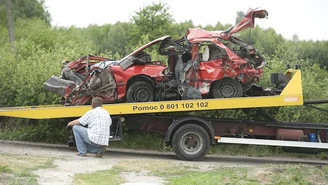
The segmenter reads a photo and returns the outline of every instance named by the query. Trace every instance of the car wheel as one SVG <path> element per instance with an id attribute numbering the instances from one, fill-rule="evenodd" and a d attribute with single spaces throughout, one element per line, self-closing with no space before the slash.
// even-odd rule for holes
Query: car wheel
<path id="1" fill-rule="evenodd" d="M 213 97 L 216 98 L 228 98 L 241 97 L 243 94 L 243 89 L 241 83 L 233 79 L 229 78 L 224 78 L 224 79 L 217 81 L 213 86 L 211 92 Z"/>
<path id="2" fill-rule="evenodd" d="M 133 83 L 128 89 L 127 92 L 127 102 L 131 103 L 136 102 L 150 102 L 154 100 L 154 94 L 152 86 L 148 83 L 143 81 Z"/>
<path id="3" fill-rule="evenodd" d="M 193 161 L 196 160 L 200 160 L 205 157 L 208 151 L 210 145 L 210 141 L 209 136 L 205 129 L 202 127 L 198 125 L 194 124 L 187 124 L 182 126 L 174 133 L 172 141 L 172 147 L 175 153 L 180 159 L 185 160 Z"/>

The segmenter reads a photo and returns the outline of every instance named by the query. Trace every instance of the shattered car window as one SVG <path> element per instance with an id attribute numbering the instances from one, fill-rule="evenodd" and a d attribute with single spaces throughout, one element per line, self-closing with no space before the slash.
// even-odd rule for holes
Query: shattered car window
<path id="1" fill-rule="evenodd" d="M 164 40 L 163 41 L 160 46 L 158 50 L 160 55 L 182 55 L 185 50 L 185 48 L 172 40 L 169 38 Z"/>
<path id="2" fill-rule="evenodd" d="M 200 44 L 199 48 L 199 52 L 200 60 L 203 61 L 212 61 L 217 59 L 224 58 L 226 56 L 226 52 L 221 48 L 214 43 L 210 42 L 204 42 Z"/>
<path id="3" fill-rule="evenodd" d="M 160 42 L 148 47 L 133 55 L 129 56 L 120 62 L 119 64 L 122 68 L 124 70 L 134 64 L 141 64 L 139 65 L 146 64 L 150 64 L 156 61 L 157 62 L 166 63 L 167 59 L 167 56 L 160 55 L 158 51 L 161 44 L 161 42 Z"/>
<path id="4" fill-rule="evenodd" d="M 103 69 L 109 66 L 115 65 L 119 62 L 117 61 L 102 61 L 104 62 L 97 63 L 93 65 L 91 65 L 91 69 L 95 67 L 97 67 Z"/>

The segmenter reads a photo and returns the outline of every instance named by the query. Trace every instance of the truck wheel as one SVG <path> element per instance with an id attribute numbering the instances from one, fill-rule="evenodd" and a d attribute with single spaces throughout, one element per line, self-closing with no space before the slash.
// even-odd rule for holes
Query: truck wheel
<path id="1" fill-rule="evenodd" d="M 180 159 L 185 160 L 200 160 L 205 157 L 209 148 L 210 141 L 209 138 L 208 134 L 204 128 L 198 125 L 194 124 L 188 124 L 180 127 L 174 134 L 172 142 L 172 146 L 175 153 Z"/>
<path id="2" fill-rule="evenodd" d="M 240 82 L 230 78 L 224 78 L 224 79 L 217 81 L 213 86 L 211 90 L 212 96 L 215 98 L 230 98 L 241 97 L 243 94 L 243 89 L 240 83 Z"/>
<path id="3" fill-rule="evenodd" d="M 148 83 L 143 81 L 139 81 L 134 83 L 128 88 L 126 98 L 127 96 L 127 102 L 131 103 L 136 102 L 150 102 L 154 100 L 154 94 L 152 86 Z"/>

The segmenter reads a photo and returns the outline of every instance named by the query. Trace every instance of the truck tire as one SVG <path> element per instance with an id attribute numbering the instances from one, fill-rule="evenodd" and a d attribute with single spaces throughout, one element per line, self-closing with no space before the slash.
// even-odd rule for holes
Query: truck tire
<path id="1" fill-rule="evenodd" d="M 139 81 L 134 83 L 128 88 L 126 97 L 128 103 L 141 102 L 152 102 L 154 99 L 154 94 L 152 86 L 148 83 L 143 81 Z"/>
<path id="2" fill-rule="evenodd" d="M 187 124 L 182 126 L 174 133 L 172 141 L 172 147 L 175 153 L 180 159 L 184 160 L 193 161 L 200 160 L 205 157 L 208 151 L 210 143 L 209 135 L 208 134 L 204 128 L 198 125 L 194 124 Z"/>

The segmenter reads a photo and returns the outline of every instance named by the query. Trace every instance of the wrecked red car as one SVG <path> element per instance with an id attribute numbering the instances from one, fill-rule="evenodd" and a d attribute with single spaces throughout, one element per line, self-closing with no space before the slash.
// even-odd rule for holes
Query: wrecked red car
<path id="1" fill-rule="evenodd" d="M 250 9 L 240 23 L 232 27 L 225 31 L 208 31 L 196 28 L 192 28 L 187 31 L 184 37 L 178 40 L 172 40 L 168 35 L 150 42 L 130 54 L 119 61 L 112 61 L 107 58 L 91 56 L 85 56 L 75 61 L 69 62 L 63 67 L 61 78 L 54 76 L 44 83 L 44 88 L 49 91 L 54 92 L 62 96 L 66 103 L 72 105 L 82 105 L 90 102 L 93 96 L 97 96 L 102 97 L 104 103 L 127 102 L 141 102 L 184 99 L 215 98 L 226 98 L 239 97 L 254 86 L 260 79 L 265 62 L 259 53 L 251 46 L 231 35 L 249 27 L 254 27 L 254 18 L 265 18 L 269 14 L 264 10 L 256 10 Z"/>
<path id="2" fill-rule="evenodd" d="M 198 66 L 193 75 L 195 80 L 195 86 L 200 90 L 202 94 L 209 94 L 215 98 L 237 97 L 241 96 L 254 85 L 258 82 L 262 74 L 265 61 L 263 57 L 250 45 L 249 45 L 237 38 L 232 36 L 233 34 L 250 27 L 254 27 L 255 18 L 263 18 L 268 16 L 267 10 L 258 10 L 250 9 L 245 16 L 237 25 L 232 27 L 225 31 L 210 31 L 194 28 L 188 30 L 185 37 L 189 44 L 193 55 L 193 60 L 199 60 Z"/>
<path id="3" fill-rule="evenodd" d="M 112 61 L 107 58 L 92 56 L 86 56 L 74 61 L 70 62 L 63 67 L 61 77 L 53 76 L 44 83 L 44 89 L 58 94 L 64 98 L 66 104 L 77 105 L 82 105 L 90 102 L 91 98 L 96 96 L 101 97 L 105 103 L 121 102 L 125 101 L 132 102 L 139 102 L 154 101 L 154 93 L 153 86 L 163 80 L 163 76 L 162 72 L 166 67 L 160 63 L 152 62 L 150 55 L 143 51 L 144 48 L 159 42 L 166 38 L 161 38 L 151 42 L 132 53 L 120 61 Z"/>

